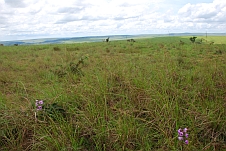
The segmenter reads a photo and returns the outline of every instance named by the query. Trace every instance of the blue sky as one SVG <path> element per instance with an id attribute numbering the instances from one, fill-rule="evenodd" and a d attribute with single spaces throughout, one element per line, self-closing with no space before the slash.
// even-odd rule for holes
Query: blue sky
<path id="1" fill-rule="evenodd" d="M 176 33 L 193 32 L 205 33 L 206 31 L 209 33 L 226 33 L 226 0 L 94 0 L 28 0 L 0 0 L 0 41 L 45 38 L 70 37 L 91 36 L 95 36 L 129 34 L 157 34 Z"/>

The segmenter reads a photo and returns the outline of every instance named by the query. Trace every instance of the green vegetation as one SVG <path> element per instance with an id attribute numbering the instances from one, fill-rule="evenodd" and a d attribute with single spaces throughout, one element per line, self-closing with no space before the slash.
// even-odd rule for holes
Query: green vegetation
<path id="1" fill-rule="evenodd" d="M 0 150 L 46 150 L 50 151 L 61 150 L 68 150 L 101 151 L 140 150 L 144 151 L 153 150 L 226 150 L 226 45 L 215 41 L 214 37 L 203 40 L 201 44 L 191 43 L 188 37 L 160 37 L 162 38 L 136 39 L 136 43 L 130 43 L 126 41 L 112 41 L 108 43 L 88 43 L 18 46 L 4 46 L 0 48 Z M 178 140 L 178 128 L 188 128 L 188 144 Z M 43 100 L 43 107 L 36 110 L 36 100 Z M 197 37 L 196 41 L 200 40 L 206 37 Z M 210 41 L 216 42 L 210 46 Z"/>

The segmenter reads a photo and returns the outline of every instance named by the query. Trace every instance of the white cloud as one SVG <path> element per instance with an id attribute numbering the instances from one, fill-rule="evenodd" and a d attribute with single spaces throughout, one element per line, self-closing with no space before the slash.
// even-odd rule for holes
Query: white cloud
<path id="1" fill-rule="evenodd" d="M 80 36 L 98 35 L 117 34 L 136 34 L 145 33 L 149 34 L 154 33 L 167 33 L 169 29 L 172 32 L 200 32 L 208 30 L 214 32 L 221 32 L 226 30 L 226 1 L 220 0 L 216 0 L 209 2 L 212 0 L 199 0 L 193 1 L 187 0 L 183 1 L 175 0 L 167 1 L 169 0 L 140 0 L 136 1 L 126 0 L 71 0 L 64 1 L 60 0 L 0 0 L 0 40 L 4 40 L 41 37 L 57 37 Z M 204 3 L 205 1 L 210 3 Z"/>
<path id="2" fill-rule="evenodd" d="M 206 30 L 208 30 L 210 32 L 221 32 L 225 33 L 226 31 L 226 1 L 216 0 L 215 0 L 211 3 L 207 3 L 191 4 L 189 3 L 182 7 L 178 12 L 178 16 L 180 21 L 184 26 L 184 28 L 188 30 L 191 29 L 194 31 L 198 31 L 202 32 Z"/>
<path id="3" fill-rule="evenodd" d="M 189 3 L 187 4 L 178 11 L 179 15 L 183 18 L 187 18 L 187 20 L 202 21 L 207 21 L 207 22 L 211 21 L 215 21 L 222 20 L 222 18 L 224 18 L 226 14 L 226 1 L 222 1 L 216 0 L 212 2 L 214 3 L 202 3 L 194 5 L 193 5 Z"/>

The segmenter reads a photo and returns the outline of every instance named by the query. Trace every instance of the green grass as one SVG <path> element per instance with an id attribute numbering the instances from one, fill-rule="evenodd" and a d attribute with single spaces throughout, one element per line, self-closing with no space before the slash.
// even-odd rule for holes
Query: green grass
<path id="1" fill-rule="evenodd" d="M 207 43 L 214 42 L 216 44 L 226 44 L 226 37 L 224 36 L 206 36 L 208 37 L 204 36 L 198 36 L 198 40 L 199 40 L 203 38 L 204 39 L 203 42 Z M 189 37 L 185 36 L 186 37 L 182 37 L 180 38 L 184 38 L 188 40 Z"/>
<path id="2" fill-rule="evenodd" d="M 201 44 L 191 44 L 188 37 L 159 37 L 161 38 L 137 39 L 135 43 L 129 43 L 125 41 L 112 41 L 108 43 L 88 43 L 18 46 L 5 46 L 0 48 L 0 150 L 92 150 L 96 151 L 145 150 L 226 150 L 226 51 L 226 47 L 217 37 L 207 37 L 215 42 L 212 46 L 206 41 Z M 185 145 L 178 140 L 177 129 L 186 127 L 189 129 L 189 144 Z M 44 110 L 36 112 L 35 99 L 44 100 Z M 180 45 L 179 40 L 185 41 L 185 45 Z M 197 37 L 198 40 L 205 37 Z"/>

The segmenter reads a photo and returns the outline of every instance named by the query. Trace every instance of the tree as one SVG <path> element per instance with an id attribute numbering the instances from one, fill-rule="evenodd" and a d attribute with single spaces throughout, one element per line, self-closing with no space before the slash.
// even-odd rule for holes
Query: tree
<path id="1" fill-rule="evenodd" d="M 189 38 L 192 43 L 194 43 L 197 37 L 193 37 L 195 36 Z"/>

